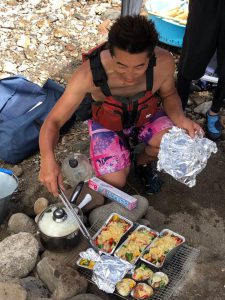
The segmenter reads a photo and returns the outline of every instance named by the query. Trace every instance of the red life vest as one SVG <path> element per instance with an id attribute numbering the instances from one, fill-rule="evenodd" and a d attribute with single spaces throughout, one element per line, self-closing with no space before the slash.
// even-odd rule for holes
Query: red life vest
<path id="1" fill-rule="evenodd" d="M 91 50 L 86 54 L 83 55 L 83 61 L 89 59 L 94 82 L 95 86 L 99 87 L 105 96 L 104 102 L 93 101 L 92 106 L 92 118 L 106 128 L 115 131 L 121 131 L 132 126 L 139 127 L 147 123 L 151 115 L 152 115 L 158 110 L 160 103 L 160 98 L 153 95 L 151 90 L 153 85 L 153 69 L 156 60 L 154 54 L 149 62 L 148 68 L 146 72 L 146 91 L 144 95 L 136 100 L 134 97 L 125 101 L 113 98 L 107 83 L 107 76 L 100 59 L 100 52 L 106 49 L 106 43 L 105 43 Z"/>

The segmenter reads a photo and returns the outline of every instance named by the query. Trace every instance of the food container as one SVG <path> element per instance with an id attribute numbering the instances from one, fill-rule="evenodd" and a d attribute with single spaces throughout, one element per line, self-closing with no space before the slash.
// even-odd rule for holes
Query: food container
<path id="1" fill-rule="evenodd" d="M 114 255 L 119 258 L 127 261 L 131 263 L 131 264 L 135 264 L 143 252 L 146 247 L 159 235 L 159 233 L 153 230 L 148 227 L 143 225 L 139 225 L 128 237 L 116 251 Z M 142 239 L 141 241 L 139 240 Z"/>
<path id="2" fill-rule="evenodd" d="M 133 224 L 134 223 L 124 217 L 116 213 L 112 213 L 109 217 L 104 224 L 93 237 L 93 241 L 96 246 L 100 249 L 100 252 L 108 254 L 112 254 L 116 248 L 122 237 L 132 228 Z"/>
<path id="3" fill-rule="evenodd" d="M 158 237 L 147 247 L 143 253 L 140 258 L 144 262 L 149 264 L 156 268 L 160 268 L 166 263 L 170 260 L 180 246 L 185 242 L 185 238 L 177 233 L 174 232 L 168 229 L 163 229 L 160 233 Z"/>
<path id="4" fill-rule="evenodd" d="M 167 275 L 165 273 L 161 272 L 157 272 L 153 274 L 152 278 L 149 278 L 148 283 L 153 289 L 163 288 L 169 283 L 169 279 Z"/>
<path id="5" fill-rule="evenodd" d="M 141 266 L 137 267 L 134 271 L 132 275 L 132 278 L 136 281 L 143 281 L 148 280 L 152 278 L 154 273 L 146 264 L 141 264 Z"/>
<path id="6" fill-rule="evenodd" d="M 131 296 L 136 299 L 139 300 L 145 299 L 149 299 L 153 294 L 154 292 L 152 288 L 152 287 L 145 283 L 138 283 L 133 289 L 131 292 Z"/>
<path id="7" fill-rule="evenodd" d="M 125 297 L 129 295 L 131 291 L 134 287 L 136 284 L 136 283 L 133 279 L 127 278 L 123 278 L 121 281 L 116 284 L 116 288 L 118 293 L 122 296 Z"/>
<path id="8" fill-rule="evenodd" d="M 77 265 L 80 267 L 85 268 L 91 270 L 93 270 L 95 263 L 94 261 L 87 259 L 83 258 L 79 258 L 77 261 Z"/>

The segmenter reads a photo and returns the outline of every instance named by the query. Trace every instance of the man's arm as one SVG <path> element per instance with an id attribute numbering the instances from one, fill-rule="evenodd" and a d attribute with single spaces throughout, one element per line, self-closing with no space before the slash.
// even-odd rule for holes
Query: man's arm
<path id="1" fill-rule="evenodd" d="M 81 66 L 74 74 L 66 87 L 65 91 L 61 97 L 57 102 L 49 114 L 42 126 L 40 133 L 39 142 L 41 158 L 41 164 L 39 176 L 39 180 L 46 186 L 48 190 L 56 196 L 58 195 L 58 185 L 63 189 L 63 184 L 62 175 L 61 171 L 55 159 L 54 150 L 56 146 L 58 141 L 60 128 L 69 120 L 77 108 L 84 98 L 87 92 L 89 92 L 92 85 L 92 77 L 90 73 L 91 72 L 87 72 L 87 67 Z"/>
<path id="2" fill-rule="evenodd" d="M 199 132 L 203 130 L 202 129 L 199 125 L 188 118 L 184 115 L 180 98 L 175 87 L 174 80 L 173 75 L 174 77 L 175 66 L 173 58 L 169 53 L 166 63 L 166 69 L 165 67 L 166 72 L 164 81 L 163 81 L 159 90 L 159 93 L 162 99 L 163 103 L 164 110 L 174 124 L 176 126 L 183 129 L 187 130 L 188 134 L 192 137 L 196 136 L 195 135 L 195 132 Z"/>

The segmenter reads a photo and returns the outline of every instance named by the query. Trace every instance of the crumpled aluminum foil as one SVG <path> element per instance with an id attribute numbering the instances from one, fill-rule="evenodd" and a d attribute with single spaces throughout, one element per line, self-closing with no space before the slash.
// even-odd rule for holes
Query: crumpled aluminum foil
<path id="1" fill-rule="evenodd" d="M 217 148 L 216 143 L 208 139 L 203 137 L 203 135 L 196 135 L 194 139 L 187 134 L 185 130 L 179 128 L 174 126 L 170 131 L 163 136 L 160 147 L 158 158 L 157 168 L 159 171 L 163 170 L 170 175 L 180 182 L 187 185 L 189 187 L 193 187 L 196 183 L 196 177 L 205 167 L 210 156 L 212 152 L 215 153 L 217 152 Z"/>
<path id="2" fill-rule="evenodd" d="M 108 293 L 113 293 L 115 289 L 116 283 L 122 280 L 126 273 L 134 268 L 134 266 L 129 263 L 118 258 L 113 256 L 103 255 L 102 255 L 100 260 L 96 263 L 93 269 L 93 273 L 92 280 L 96 283 L 99 288 L 100 289 Z"/>

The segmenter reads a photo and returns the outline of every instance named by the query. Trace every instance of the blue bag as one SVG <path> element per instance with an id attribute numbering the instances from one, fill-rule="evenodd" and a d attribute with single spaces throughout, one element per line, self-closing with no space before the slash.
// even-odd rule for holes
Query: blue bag
<path id="1" fill-rule="evenodd" d="M 38 143 L 40 127 L 47 115 L 64 91 L 64 88 L 52 80 L 48 79 L 43 88 L 29 81 L 25 78 L 21 76 L 13 76 L 11 77 L 0 80 L 0 159 L 6 162 L 14 164 L 18 163 L 38 149 Z"/>

